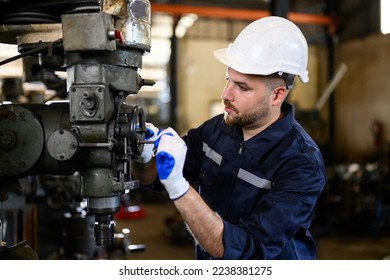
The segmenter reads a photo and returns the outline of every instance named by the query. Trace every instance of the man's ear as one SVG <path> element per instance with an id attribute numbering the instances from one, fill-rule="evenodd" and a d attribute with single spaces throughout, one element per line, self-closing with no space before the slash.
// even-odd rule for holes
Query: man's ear
<path id="1" fill-rule="evenodd" d="M 287 91 L 286 87 L 282 86 L 277 86 L 273 91 L 273 96 L 272 105 L 278 105 L 282 103 L 285 99 L 287 95 L 288 91 Z"/>

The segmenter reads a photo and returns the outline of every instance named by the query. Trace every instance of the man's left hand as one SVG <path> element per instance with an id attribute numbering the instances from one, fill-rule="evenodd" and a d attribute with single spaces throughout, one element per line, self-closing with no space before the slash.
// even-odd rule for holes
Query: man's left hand
<path id="1" fill-rule="evenodd" d="M 168 128 L 159 134 L 158 144 L 156 156 L 156 165 L 159 178 L 162 183 L 165 187 L 171 199 L 175 200 L 183 196 L 189 190 L 189 183 L 183 176 L 183 168 L 186 156 L 187 146 L 180 136 L 172 128 Z"/>

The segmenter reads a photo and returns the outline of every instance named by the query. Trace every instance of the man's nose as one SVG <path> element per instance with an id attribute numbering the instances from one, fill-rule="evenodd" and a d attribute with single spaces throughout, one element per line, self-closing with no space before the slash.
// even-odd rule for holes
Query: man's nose
<path id="1" fill-rule="evenodd" d="M 221 96 L 222 98 L 222 100 L 227 100 L 232 101 L 233 97 L 232 86 L 231 88 L 231 83 L 227 82 L 224 88 Z"/>

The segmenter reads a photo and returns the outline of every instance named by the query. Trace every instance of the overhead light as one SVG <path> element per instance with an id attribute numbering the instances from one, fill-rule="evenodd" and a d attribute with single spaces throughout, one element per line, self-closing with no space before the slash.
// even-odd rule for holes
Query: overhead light
<path id="1" fill-rule="evenodd" d="M 381 30 L 382 34 L 386 34 L 390 33 L 390 19 L 388 15 L 389 15 L 390 11 L 390 1 L 388 0 L 381 0 L 380 3 L 380 22 Z"/>
<path id="2" fill-rule="evenodd" d="M 180 19 L 175 29 L 175 34 L 177 38 L 183 38 L 189 28 L 197 21 L 199 17 L 195 14 L 184 14 Z"/>

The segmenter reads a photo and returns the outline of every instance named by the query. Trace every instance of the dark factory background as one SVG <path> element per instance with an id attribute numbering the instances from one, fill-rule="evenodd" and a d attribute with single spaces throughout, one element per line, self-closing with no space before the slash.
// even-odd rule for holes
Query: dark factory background
<path id="1" fill-rule="evenodd" d="M 140 46 L 120 49 L 118 56 L 101 57 L 100 52 L 106 53 L 112 50 L 112 45 L 106 44 L 103 51 L 87 44 L 67 43 L 66 49 L 86 49 L 77 55 L 61 56 L 56 45 L 63 32 L 64 38 L 77 30 L 71 25 L 72 21 L 81 21 L 83 28 L 94 28 L 107 22 L 93 15 L 88 23 L 77 17 L 60 17 L 66 14 L 95 13 L 103 7 L 96 1 L 12 1 L 0 1 L 0 62 L 0 94 L 0 258 L 43 259 L 194 259 L 193 241 L 166 193 L 142 189 L 127 176 L 125 160 L 110 150 L 110 143 L 100 143 L 106 132 L 99 124 L 116 101 L 100 95 L 100 89 L 109 92 L 115 90 L 126 92 L 115 97 L 124 99 L 129 106 L 120 106 L 121 128 L 135 120 L 151 122 L 160 127 L 172 126 L 182 133 L 221 111 L 220 94 L 224 85 L 225 68 L 213 59 L 213 50 L 225 47 L 251 21 L 270 14 L 288 17 L 301 28 L 309 44 L 309 83 L 304 85 L 297 81 L 289 97 L 296 109 L 296 116 L 323 151 L 328 173 L 328 181 L 313 215 L 313 232 L 318 244 L 318 259 L 390 259 L 390 86 L 389 82 L 390 38 L 382 25 L 387 15 L 380 13 L 385 6 L 380 0 L 253 0 L 151 1 L 151 47 L 143 40 Z M 95 172 L 108 172 L 103 161 L 114 155 L 116 164 L 113 168 L 125 182 L 122 186 L 112 185 L 123 193 L 119 198 L 100 196 L 90 185 L 96 184 L 84 166 L 90 166 Z M 62 101 L 68 101 L 68 91 L 80 92 L 92 87 L 96 94 L 91 96 L 83 92 L 74 104 L 82 104 L 83 115 L 71 107 L 71 115 L 77 128 L 58 129 L 64 121 Z M 63 149 L 57 144 L 65 140 L 79 141 L 71 129 L 77 129 L 92 140 L 96 132 L 96 146 L 80 143 L 82 147 L 95 151 L 84 155 L 85 162 L 76 159 L 80 149 L 76 148 Z M 15 136 L 5 124 L 8 117 L 7 104 L 40 104 L 32 107 L 17 107 L 18 119 Z M 48 152 L 42 152 L 44 139 L 39 132 L 42 122 L 52 134 L 47 141 Z M 104 66 L 85 69 L 77 67 L 78 59 Z M 106 231 L 114 231 L 113 244 L 104 247 Z M 88 212 L 85 196 L 94 204 L 106 206 Z M 101 228 L 100 245 L 95 244 L 96 220 Z M 92 81 L 90 86 L 70 87 L 66 83 Z M 124 52 L 129 52 L 134 61 L 122 63 L 120 59 Z M 60 62 L 75 68 L 73 72 L 58 68 Z M 92 181 L 80 190 L 80 176 Z M 98 111 L 89 124 L 83 114 L 92 114 Z M 117 203 L 119 211 L 106 210 L 112 203 Z M 91 73 L 103 78 L 97 82 L 90 77 Z M 130 77 L 128 82 L 118 78 L 115 74 Z M 107 107 L 95 105 L 102 100 L 108 103 Z M 115 137 L 125 137 L 115 129 Z M 53 110 L 42 108 L 45 103 L 49 105 Z M 137 136 L 130 129 L 129 138 Z M 48 153 L 58 161 L 48 160 Z M 112 88 L 100 86 L 107 82 Z M 113 41 L 119 34 L 112 32 Z M 41 46 L 42 41 L 53 43 Z M 150 1 L 138 0 L 145 5 Z M 143 77 L 141 83 L 136 73 Z M 114 68 L 105 65 L 112 63 Z"/>

